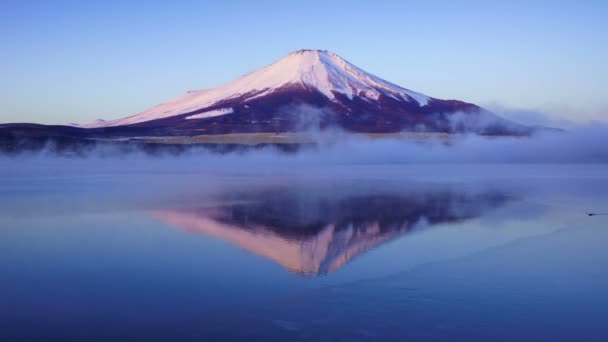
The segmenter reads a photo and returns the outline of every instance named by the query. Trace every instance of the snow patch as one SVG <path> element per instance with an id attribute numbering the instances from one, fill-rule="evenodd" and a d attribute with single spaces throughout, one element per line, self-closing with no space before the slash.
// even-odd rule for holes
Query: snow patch
<path id="1" fill-rule="evenodd" d="M 233 113 L 234 112 L 233 108 L 224 108 L 222 109 L 218 109 L 205 112 L 189 116 L 184 119 L 198 119 L 214 117 L 220 116 Z"/>

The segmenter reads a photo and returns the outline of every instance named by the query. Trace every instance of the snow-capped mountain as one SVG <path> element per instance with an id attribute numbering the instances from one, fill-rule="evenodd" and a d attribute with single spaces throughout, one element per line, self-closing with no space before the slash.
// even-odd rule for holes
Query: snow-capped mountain
<path id="1" fill-rule="evenodd" d="M 453 100 L 439 100 L 396 85 L 373 75 L 359 68 L 332 52 L 321 50 L 299 50 L 260 70 L 246 75 L 234 81 L 212 89 L 191 91 L 179 97 L 151 108 L 139 114 L 111 121 L 99 121 L 82 126 L 88 128 L 127 126 L 163 128 L 179 132 L 194 131 L 200 134 L 211 133 L 292 131 L 336 125 L 347 130 L 361 132 L 398 132 L 404 130 L 422 130 L 447 132 L 473 130 L 481 133 L 496 134 L 509 134 L 524 127 L 504 120 L 472 104 Z M 458 122 L 451 121 L 451 115 L 458 113 Z"/>

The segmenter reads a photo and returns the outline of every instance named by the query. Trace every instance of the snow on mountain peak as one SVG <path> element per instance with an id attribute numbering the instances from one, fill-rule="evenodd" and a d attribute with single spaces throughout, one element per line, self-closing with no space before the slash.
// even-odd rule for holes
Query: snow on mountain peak
<path id="1" fill-rule="evenodd" d="M 414 102 L 421 106 L 427 105 L 430 98 L 426 96 L 398 86 L 366 72 L 350 63 L 334 53 L 326 50 L 313 50 L 303 49 L 291 53 L 282 59 L 260 70 L 248 74 L 234 81 L 212 89 L 191 91 L 177 98 L 149 109 L 141 113 L 125 118 L 106 122 L 94 126 L 117 126 L 138 123 L 183 114 L 206 108 L 223 101 L 241 97 L 246 101 L 269 94 L 283 88 L 291 86 L 301 86 L 314 89 L 320 92 L 330 99 L 335 100 L 335 93 L 345 94 L 350 100 L 355 96 L 361 96 L 376 100 L 381 94 L 401 101 Z"/>
<path id="2" fill-rule="evenodd" d="M 402 88 L 368 73 L 350 63 L 334 53 L 326 50 L 312 50 L 302 49 L 294 52 L 268 67 L 245 77 L 253 76 L 251 86 L 258 90 L 267 89 L 271 91 L 287 84 L 298 84 L 308 86 L 316 89 L 331 99 L 335 98 L 334 92 L 345 94 L 351 99 L 355 95 L 363 94 L 377 98 L 381 93 L 408 101 L 412 98 L 422 106 L 427 104 L 429 98 L 424 95 Z"/>

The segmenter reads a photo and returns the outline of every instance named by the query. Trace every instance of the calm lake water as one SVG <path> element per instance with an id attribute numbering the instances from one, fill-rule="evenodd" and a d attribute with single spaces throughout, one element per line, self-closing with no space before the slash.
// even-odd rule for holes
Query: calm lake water
<path id="1" fill-rule="evenodd" d="M 598 165 L 359 165 L 290 167 L 232 166 L 163 167 L 160 161 L 124 168 L 124 161 L 94 163 L 74 160 L 65 162 L 5 162 L 0 171 L 0 336 L 2 340 L 191 340 L 334 341 L 415 340 L 587 340 L 608 341 L 608 216 L 587 213 L 608 214 L 608 166 Z"/>

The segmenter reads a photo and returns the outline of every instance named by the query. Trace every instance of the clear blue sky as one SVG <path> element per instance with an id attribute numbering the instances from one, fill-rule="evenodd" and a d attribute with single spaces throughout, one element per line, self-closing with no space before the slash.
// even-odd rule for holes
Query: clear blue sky
<path id="1" fill-rule="evenodd" d="M 510 108 L 550 112 L 579 122 L 591 119 L 608 121 L 608 1 L 353 1 L 151 1 L 40 1 L 2 0 L 0 4 L 0 122 L 30 122 L 53 123 L 86 122 L 96 118 L 111 119 L 131 115 L 190 90 L 214 87 L 269 64 L 299 48 L 329 49 L 364 69 L 390 81 L 434 97 L 459 99 L 483 105 L 499 105 Z"/>

